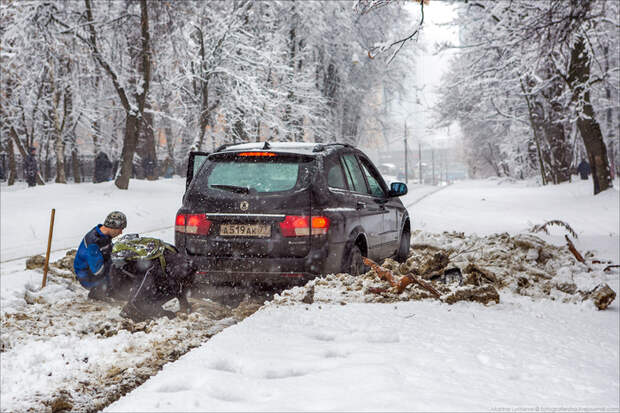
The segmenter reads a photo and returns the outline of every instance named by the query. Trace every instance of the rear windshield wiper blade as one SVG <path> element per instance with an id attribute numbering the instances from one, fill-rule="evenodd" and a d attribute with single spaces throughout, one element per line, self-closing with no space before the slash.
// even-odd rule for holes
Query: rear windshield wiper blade
<path id="1" fill-rule="evenodd" d="M 222 185 L 216 184 L 214 185 L 210 185 L 210 187 L 238 193 L 243 193 L 247 194 L 251 192 L 249 187 L 236 186 L 232 185 Z"/>

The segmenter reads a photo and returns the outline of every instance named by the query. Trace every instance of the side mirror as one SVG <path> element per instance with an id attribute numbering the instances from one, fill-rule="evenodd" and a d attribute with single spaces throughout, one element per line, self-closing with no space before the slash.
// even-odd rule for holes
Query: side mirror
<path id="1" fill-rule="evenodd" d="M 190 152 L 188 162 L 187 168 L 186 183 L 186 191 L 194 177 L 202 165 L 205 161 L 209 154 L 210 153 L 204 152 Z"/>
<path id="2" fill-rule="evenodd" d="M 406 184 L 401 182 L 392 182 L 390 186 L 390 190 L 388 195 L 391 197 L 399 197 L 404 195 L 408 193 L 408 189 Z"/>

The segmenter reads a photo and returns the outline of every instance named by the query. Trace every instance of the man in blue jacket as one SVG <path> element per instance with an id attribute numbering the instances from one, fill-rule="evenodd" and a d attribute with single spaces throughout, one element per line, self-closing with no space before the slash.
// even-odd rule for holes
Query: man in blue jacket
<path id="1" fill-rule="evenodd" d="M 104 300 L 113 293 L 111 284 L 110 275 L 112 244 L 112 238 L 120 235 L 127 224 L 126 216 L 121 211 L 112 211 L 106 218 L 103 224 L 99 224 L 87 233 L 80 244 L 74 260 L 74 269 L 78 280 L 83 287 L 89 290 L 88 298 L 93 299 Z"/>

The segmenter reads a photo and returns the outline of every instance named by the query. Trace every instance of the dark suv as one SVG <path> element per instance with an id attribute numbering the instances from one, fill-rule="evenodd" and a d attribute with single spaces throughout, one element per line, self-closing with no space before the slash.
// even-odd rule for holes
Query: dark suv
<path id="1" fill-rule="evenodd" d="M 302 284 L 320 274 L 344 272 L 359 274 L 364 271 L 363 255 L 379 262 L 390 255 L 400 260 L 407 258 L 410 244 L 410 217 L 398 197 L 408 193 L 405 183 L 394 182 L 389 189 L 371 161 L 359 150 L 347 144 L 330 144 L 270 142 L 225 146 L 212 153 L 191 152 L 189 160 L 187 186 L 182 205 L 176 216 L 175 235 L 176 247 L 192 256 L 199 269 L 197 281 L 213 284 L 244 285 L 289 285 Z"/>

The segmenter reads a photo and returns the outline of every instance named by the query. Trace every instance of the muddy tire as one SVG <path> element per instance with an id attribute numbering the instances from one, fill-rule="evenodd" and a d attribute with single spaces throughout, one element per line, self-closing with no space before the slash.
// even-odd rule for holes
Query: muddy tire
<path id="1" fill-rule="evenodd" d="M 357 245 L 353 245 L 350 251 L 348 252 L 343 271 L 355 276 L 363 274 L 368 270 L 364 264 L 362 260 L 362 254 L 360 249 Z"/>
<path id="2" fill-rule="evenodd" d="M 399 248 L 396 255 L 396 260 L 399 262 L 405 262 L 408 257 L 410 249 L 411 235 L 409 231 L 404 231 L 401 235 L 400 241 Z"/>

